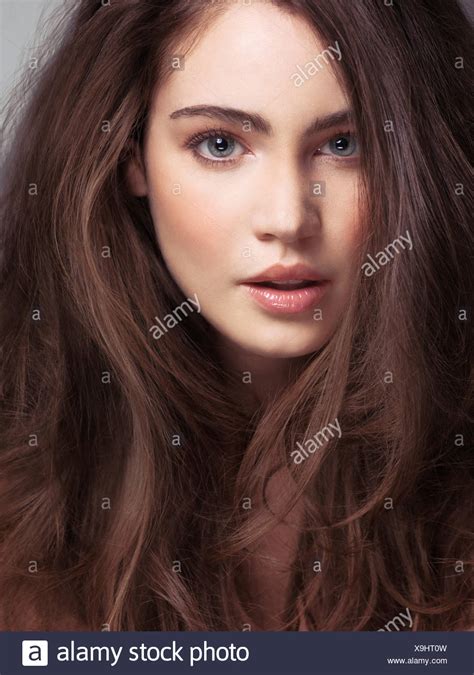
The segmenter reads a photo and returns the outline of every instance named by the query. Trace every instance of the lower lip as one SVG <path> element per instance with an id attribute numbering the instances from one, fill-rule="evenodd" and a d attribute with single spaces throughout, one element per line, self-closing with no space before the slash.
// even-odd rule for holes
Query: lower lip
<path id="1" fill-rule="evenodd" d="M 257 284 L 249 283 L 243 284 L 248 290 L 250 294 L 261 307 L 274 313 L 293 314 L 304 312 L 310 310 L 320 302 L 328 287 L 329 281 L 322 281 L 315 285 L 299 289 L 289 290 L 280 290 L 275 288 L 262 286 Z"/>

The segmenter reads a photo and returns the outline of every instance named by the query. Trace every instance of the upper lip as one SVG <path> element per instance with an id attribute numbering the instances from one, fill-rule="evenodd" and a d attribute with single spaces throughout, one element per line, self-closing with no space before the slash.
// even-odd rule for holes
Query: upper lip
<path id="1" fill-rule="evenodd" d="M 299 281 L 313 280 L 318 281 L 324 279 L 318 272 L 306 265 L 301 263 L 290 266 L 285 266 L 281 264 L 276 264 L 270 267 L 261 273 L 251 278 L 244 280 L 244 283 L 256 283 L 264 281 L 282 281 L 301 280 Z"/>

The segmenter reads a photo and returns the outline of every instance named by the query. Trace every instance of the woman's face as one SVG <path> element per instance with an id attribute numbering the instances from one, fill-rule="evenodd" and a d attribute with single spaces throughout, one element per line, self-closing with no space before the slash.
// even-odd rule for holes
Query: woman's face
<path id="1" fill-rule="evenodd" d="M 253 355 L 284 358 L 303 356 L 320 348 L 331 335 L 344 310 L 355 275 L 354 256 L 358 233 L 357 185 L 358 179 L 358 148 L 350 121 L 344 119 L 350 106 L 331 69 L 344 57 L 337 42 L 331 46 L 317 39 L 305 21 L 264 3 L 233 6 L 211 24 L 177 71 L 155 93 L 144 144 L 145 173 L 140 162 L 130 163 L 128 177 L 133 193 L 148 196 L 158 241 L 167 267 L 187 298 L 198 298 L 201 313 L 216 330 L 226 344 Z M 195 108 L 211 107 L 233 110 L 232 116 L 217 111 L 206 113 Z M 276 272 L 288 272 L 283 282 L 266 270 L 277 264 Z M 289 287 L 298 284 L 280 285 L 290 280 L 307 284 L 305 291 Z M 242 283 L 257 276 L 271 285 Z M 307 269 L 284 269 L 303 264 Z"/>

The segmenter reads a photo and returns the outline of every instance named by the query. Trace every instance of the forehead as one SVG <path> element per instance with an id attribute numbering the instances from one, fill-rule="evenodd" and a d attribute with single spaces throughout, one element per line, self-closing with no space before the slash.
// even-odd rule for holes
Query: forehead
<path id="1" fill-rule="evenodd" d="M 176 70 L 155 93 L 151 109 L 167 116 L 176 109 L 197 104 L 217 105 L 257 111 L 269 120 L 276 131 L 294 127 L 296 131 L 316 115 L 324 116 L 347 106 L 347 98 L 335 75 L 338 60 L 335 47 L 329 51 L 329 45 L 302 17 L 284 12 L 270 3 L 263 2 L 249 5 L 239 3 L 230 5 L 228 10 L 211 20 L 202 35 L 185 57 L 183 70 Z M 183 53 L 177 43 L 174 54 Z M 296 87 L 296 75 L 303 83 Z"/>

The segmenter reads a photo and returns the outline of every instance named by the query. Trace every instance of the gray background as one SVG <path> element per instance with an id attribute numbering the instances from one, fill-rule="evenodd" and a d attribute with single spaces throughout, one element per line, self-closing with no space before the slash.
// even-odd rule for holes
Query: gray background
<path id="1" fill-rule="evenodd" d="M 13 84 L 20 69 L 34 51 L 32 47 L 32 42 L 41 39 L 41 32 L 37 32 L 39 20 L 43 17 L 45 21 L 53 9 L 64 5 L 64 0 L 0 0 L 0 93 L 3 98 Z"/>
<path id="2" fill-rule="evenodd" d="M 0 94 L 2 98 L 8 93 L 23 65 L 34 52 L 33 41 L 37 42 L 45 32 L 40 29 L 43 24 L 47 27 L 47 18 L 54 9 L 69 3 L 75 4 L 77 0 L 0 0 Z M 462 0 L 472 20 L 474 21 L 474 0 Z"/>

